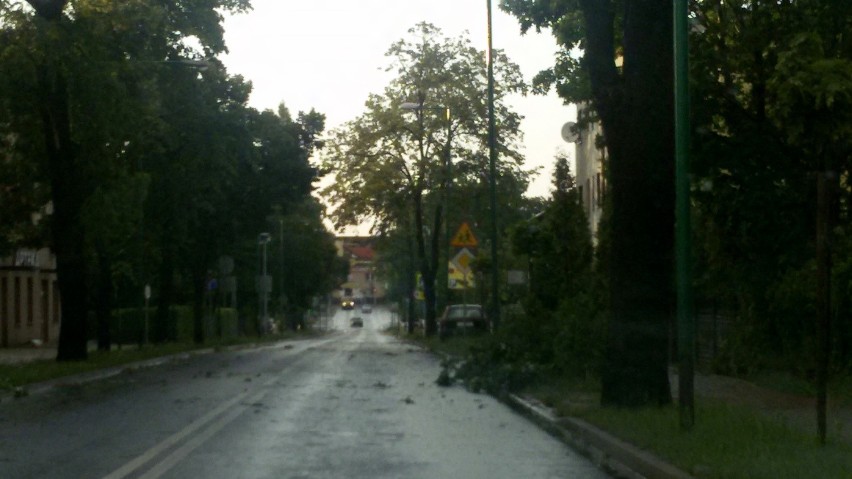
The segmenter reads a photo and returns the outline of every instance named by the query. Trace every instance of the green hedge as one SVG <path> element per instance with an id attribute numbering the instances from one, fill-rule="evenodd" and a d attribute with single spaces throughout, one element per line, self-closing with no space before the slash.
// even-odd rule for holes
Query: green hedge
<path id="1" fill-rule="evenodd" d="M 112 343 L 130 344 L 141 342 L 144 334 L 145 324 L 145 308 L 127 308 L 113 310 L 110 325 L 110 334 Z M 206 338 L 219 337 L 220 330 L 222 338 L 232 338 L 238 336 L 239 332 L 238 312 L 233 308 L 219 308 L 215 314 L 205 319 L 204 329 Z M 193 341 L 193 321 L 192 308 L 188 306 L 172 306 L 169 312 L 169 327 L 171 339 L 181 342 Z M 94 314 L 90 314 L 88 326 L 90 339 L 97 339 L 97 324 Z M 151 334 L 156 315 L 156 307 L 148 308 L 149 334 Z"/>

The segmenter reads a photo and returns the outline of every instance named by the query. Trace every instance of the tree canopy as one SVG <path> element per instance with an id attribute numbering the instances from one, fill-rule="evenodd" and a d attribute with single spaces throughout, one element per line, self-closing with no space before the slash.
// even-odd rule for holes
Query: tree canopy
<path id="1" fill-rule="evenodd" d="M 128 301 L 143 284 L 154 283 L 160 312 L 152 332 L 154 341 L 174 337 L 170 306 L 176 302 L 195 304 L 196 340 L 203 340 L 200 307 L 207 283 L 220 255 L 242 256 L 244 251 L 254 252 L 256 239 L 274 208 L 287 214 L 304 207 L 305 220 L 295 228 L 313 231 L 322 211 L 307 206 L 317 175 L 308 160 L 324 127 L 324 116 L 316 111 L 300 112 L 295 120 L 285 110 L 260 112 L 246 106 L 252 84 L 229 74 L 215 56 L 225 51 L 221 14 L 250 9 L 248 0 L 202 0 L 110 2 L 95 0 L 0 2 L 0 3 L 0 133 L 4 175 L 0 183 L 0 195 L 15 195 L 17 202 L 1 203 L 2 213 L 16 219 L 0 229 L 0 247 L 41 246 L 47 236 L 57 257 L 62 306 L 59 360 L 74 360 L 86 358 L 87 317 L 96 295 L 99 314 L 109 315 L 113 300 Z M 318 265 L 331 265 L 330 235 L 315 232 L 313 254 Z M 310 288 L 292 294 L 294 303 L 307 304 L 305 296 L 322 293 L 330 284 L 319 276 L 338 274 L 321 268 Z M 52 210 L 38 226 L 27 220 L 34 212 Z"/>
<path id="2" fill-rule="evenodd" d="M 434 285 L 439 262 L 441 239 L 446 217 L 443 201 L 451 188 L 480 184 L 488 175 L 487 141 L 486 66 L 484 53 L 474 48 L 467 37 L 445 38 L 437 27 L 421 22 L 409 31 L 409 37 L 392 44 L 386 55 L 389 59 L 387 70 L 397 74 L 383 92 L 370 95 L 365 104 L 366 112 L 333 133 L 323 159 L 323 169 L 335 175 L 335 182 L 322 192 L 334 206 L 331 215 L 338 226 L 358 223 L 368 218 L 375 218 L 380 233 L 398 229 L 413 234 L 418 268 L 424 279 L 427 309 L 427 331 L 434 332 L 435 306 Z M 500 162 L 499 176 L 504 188 L 519 195 L 526 189 L 527 175 L 522 169 L 523 157 L 519 151 L 521 117 L 506 105 L 508 95 L 527 91 L 519 70 L 502 52 L 495 52 L 495 76 L 498 86 L 495 97 Z"/>

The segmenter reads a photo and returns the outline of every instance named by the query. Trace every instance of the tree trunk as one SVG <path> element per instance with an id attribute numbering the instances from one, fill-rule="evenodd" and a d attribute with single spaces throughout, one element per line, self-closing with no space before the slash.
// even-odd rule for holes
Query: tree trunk
<path id="1" fill-rule="evenodd" d="M 85 248 L 85 234 L 81 217 L 84 202 L 89 192 L 88 180 L 80 165 L 71 136 L 69 99 L 65 76 L 55 65 L 44 64 L 39 67 L 39 87 L 43 94 L 41 107 L 42 125 L 45 140 L 53 203 L 52 241 L 57 260 L 57 272 L 59 288 L 61 293 L 61 323 L 57 357 L 58 361 L 87 360 L 87 294 Z M 59 18 L 54 18 L 48 25 L 58 24 Z"/>
<path id="2" fill-rule="evenodd" d="M 612 205 L 610 250 L 610 310 L 609 333 L 602 375 L 601 402 L 606 405 L 629 406 L 671 403 L 671 396 L 667 371 L 668 325 L 673 312 L 674 170 L 672 16 L 671 2 L 664 0 L 628 0 L 624 5 L 624 26 L 623 73 L 619 74 L 614 64 L 614 13 L 611 6 L 597 0 L 582 0 L 587 32 L 586 62 L 590 75 L 595 106 L 599 113 L 609 154 L 609 180 Z"/>
<path id="3" fill-rule="evenodd" d="M 193 275 L 193 342 L 196 344 L 204 344 L 204 295 L 206 284 L 206 276 L 203 269 L 199 271 L 197 268 Z"/>
<path id="4" fill-rule="evenodd" d="M 817 367 L 816 376 L 817 397 L 816 404 L 818 439 L 821 445 L 826 445 L 827 427 L 827 393 L 831 347 L 831 308 L 832 242 L 831 237 L 833 224 L 831 210 L 838 175 L 832 171 L 822 171 L 817 174 L 818 179 L 817 190 L 818 197 L 817 208 L 816 247 L 817 277 L 816 299 L 817 307 L 816 329 L 817 345 L 816 363 Z"/>
<path id="5" fill-rule="evenodd" d="M 84 193 L 77 190 L 73 183 L 86 181 L 73 173 L 73 155 L 69 146 L 56 151 L 58 158 L 51 158 L 52 167 L 51 171 L 54 209 L 52 229 L 53 244 L 56 254 L 58 283 L 61 296 L 61 317 L 60 334 L 56 361 L 77 361 L 87 359 L 87 299 L 88 295 L 83 227 L 80 219 Z"/>
<path id="6" fill-rule="evenodd" d="M 174 255 L 171 243 L 166 236 L 166 232 L 161 232 L 161 262 L 159 266 L 159 291 L 157 296 L 158 300 L 157 309 L 152 327 L 152 342 L 157 343 L 163 343 L 167 341 L 176 339 L 176 331 L 173 331 L 172 322 L 170 312 L 174 299 L 174 288 L 173 284 L 174 268 Z M 165 224 L 163 228 L 169 228 Z"/>
<path id="7" fill-rule="evenodd" d="M 109 351 L 111 347 L 111 338 L 110 329 L 113 289 L 111 260 L 105 246 L 102 241 L 97 241 L 96 250 L 98 269 L 97 304 L 96 312 L 97 324 L 97 339 L 99 351 Z"/>
<path id="8" fill-rule="evenodd" d="M 415 231 L 417 235 L 416 241 L 417 255 L 423 284 L 425 309 L 425 336 L 433 336 L 437 331 L 436 302 L 435 280 L 437 270 L 439 249 L 438 244 L 442 221 L 442 212 L 440 205 L 436 210 L 435 219 L 431 236 L 431 241 L 428 253 L 423 235 L 424 231 L 423 218 L 423 207 L 422 196 L 418 194 L 414 198 L 415 216 Z"/>

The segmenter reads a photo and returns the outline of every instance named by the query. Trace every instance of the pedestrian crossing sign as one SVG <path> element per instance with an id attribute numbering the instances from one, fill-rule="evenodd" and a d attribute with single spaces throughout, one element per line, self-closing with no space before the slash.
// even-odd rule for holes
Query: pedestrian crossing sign
<path id="1" fill-rule="evenodd" d="M 449 244 L 455 247 L 477 247 L 478 242 L 467 222 L 466 222 L 461 225 Z"/>

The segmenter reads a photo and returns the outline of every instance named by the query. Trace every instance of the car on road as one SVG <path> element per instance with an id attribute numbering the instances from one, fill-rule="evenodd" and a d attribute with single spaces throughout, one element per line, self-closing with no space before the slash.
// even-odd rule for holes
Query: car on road
<path id="1" fill-rule="evenodd" d="M 361 312 L 365 314 L 370 314 L 372 311 L 372 305 L 368 303 L 364 303 L 361 308 Z"/>
<path id="2" fill-rule="evenodd" d="M 350 323 L 351 327 L 363 327 L 363 322 L 362 318 L 355 316 L 357 317 L 352 317 Z"/>
<path id="3" fill-rule="evenodd" d="M 490 330 L 490 322 L 487 317 L 482 306 L 478 304 L 457 304 L 447 306 L 438 321 L 438 333 L 440 338 L 445 338 L 452 334 L 471 331 L 480 332 L 486 332 Z"/>
<path id="4" fill-rule="evenodd" d="M 344 310 L 350 310 L 354 309 L 355 305 L 355 302 L 353 298 L 350 298 L 346 297 L 341 300 L 341 308 Z"/>

